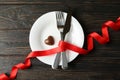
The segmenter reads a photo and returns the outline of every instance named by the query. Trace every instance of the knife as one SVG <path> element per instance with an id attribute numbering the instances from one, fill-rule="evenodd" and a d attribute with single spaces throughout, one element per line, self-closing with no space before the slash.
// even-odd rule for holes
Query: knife
<path id="1" fill-rule="evenodd" d="M 65 41 L 64 40 L 66 35 L 69 31 L 71 26 L 71 17 L 72 13 L 70 11 L 67 16 L 66 20 L 63 31 L 62 36 L 63 36 L 61 40 Z M 65 52 L 61 52 L 62 60 L 62 69 L 67 69 L 68 67 L 68 62 L 67 57 Z"/>

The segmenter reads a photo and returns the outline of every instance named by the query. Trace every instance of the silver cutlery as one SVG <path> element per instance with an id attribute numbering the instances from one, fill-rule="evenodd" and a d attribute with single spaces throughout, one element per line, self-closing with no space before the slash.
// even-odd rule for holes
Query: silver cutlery
<path id="1" fill-rule="evenodd" d="M 71 14 L 68 13 L 67 18 L 65 23 L 65 21 L 63 12 L 59 11 L 56 11 L 56 15 L 57 27 L 60 32 L 61 36 L 61 40 L 64 40 L 66 33 L 69 32 L 71 24 Z M 56 56 L 54 62 L 52 66 L 53 69 L 57 69 L 59 65 L 60 61 L 60 56 L 63 56 L 61 57 L 62 63 L 62 69 L 67 69 L 68 65 L 68 62 L 65 52 L 63 52 L 56 54 Z"/>

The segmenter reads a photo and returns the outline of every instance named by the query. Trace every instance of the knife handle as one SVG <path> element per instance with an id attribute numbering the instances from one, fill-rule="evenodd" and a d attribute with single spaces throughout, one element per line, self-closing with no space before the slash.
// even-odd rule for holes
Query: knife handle
<path id="1" fill-rule="evenodd" d="M 59 65 L 60 61 L 60 59 L 61 53 L 57 53 L 55 57 L 55 59 L 52 66 L 52 69 L 57 69 Z"/>
<path id="2" fill-rule="evenodd" d="M 67 69 L 68 67 L 68 61 L 66 55 L 66 53 L 65 52 L 61 52 L 62 60 L 61 58 L 62 62 L 62 66 L 61 64 L 62 68 L 63 69 Z M 61 40 L 64 40 L 62 31 L 61 34 Z"/>
<path id="3" fill-rule="evenodd" d="M 67 69 L 68 67 L 68 62 L 67 57 L 65 52 L 61 52 L 62 60 L 62 69 Z"/>

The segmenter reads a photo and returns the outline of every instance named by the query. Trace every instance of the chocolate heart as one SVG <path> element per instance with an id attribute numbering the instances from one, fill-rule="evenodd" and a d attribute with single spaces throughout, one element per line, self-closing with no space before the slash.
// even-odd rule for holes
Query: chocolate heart
<path id="1" fill-rule="evenodd" d="M 55 42 L 53 37 L 52 36 L 48 36 L 47 40 L 46 38 L 44 42 L 48 45 L 54 45 Z"/>

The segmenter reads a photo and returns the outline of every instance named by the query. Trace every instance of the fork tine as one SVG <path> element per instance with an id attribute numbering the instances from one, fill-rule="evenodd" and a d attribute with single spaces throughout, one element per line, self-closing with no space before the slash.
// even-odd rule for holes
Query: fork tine
<path id="1" fill-rule="evenodd" d="M 65 22 L 63 12 L 59 11 L 58 12 L 57 10 L 56 15 L 57 24 L 60 26 L 64 25 Z"/>
<path id="2" fill-rule="evenodd" d="M 62 26 L 62 22 L 61 11 L 59 11 L 59 17 L 60 23 Z"/>
<path id="3" fill-rule="evenodd" d="M 61 16 L 62 20 L 61 21 L 62 23 L 60 24 L 64 25 L 65 21 L 64 18 L 64 14 L 65 13 L 61 12 Z"/>
<path id="4" fill-rule="evenodd" d="M 63 25 L 61 23 L 62 19 L 61 15 L 61 11 L 60 10 L 58 14 L 59 20 L 59 24 L 60 22 L 59 26 Z"/>
<path id="5" fill-rule="evenodd" d="M 59 24 L 58 17 L 58 11 L 56 11 L 56 16 L 57 26 Z"/>
<path id="6" fill-rule="evenodd" d="M 63 16 L 63 12 L 60 12 L 60 21 L 62 26 L 63 24 L 63 18 L 64 20 Z"/>

